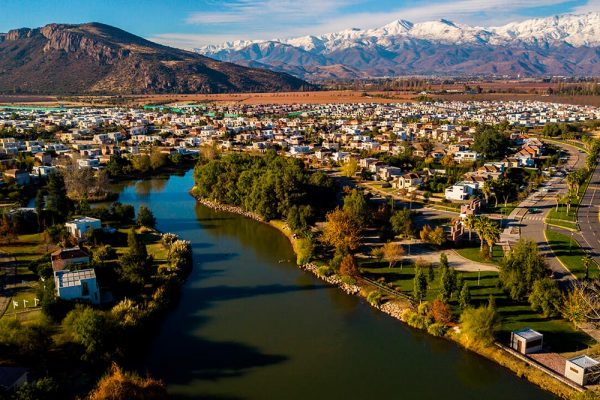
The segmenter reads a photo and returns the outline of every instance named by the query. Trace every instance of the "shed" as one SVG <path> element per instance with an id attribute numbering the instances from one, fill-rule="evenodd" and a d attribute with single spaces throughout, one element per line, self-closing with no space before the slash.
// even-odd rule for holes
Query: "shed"
<path id="1" fill-rule="evenodd" d="M 535 330 L 529 328 L 525 328 L 520 330 L 514 331 L 511 334 L 511 338 L 510 347 L 522 354 L 527 354 L 536 352 L 542 350 L 543 344 L 543 335 Z"/>
<path id="2" fill-rule="evenodd" d="M 583 355 L 566 360 L 565 367 L 565 377 L 582 386 L 597 382 L 600 378 L 600 362 L 585 355 Z"/>

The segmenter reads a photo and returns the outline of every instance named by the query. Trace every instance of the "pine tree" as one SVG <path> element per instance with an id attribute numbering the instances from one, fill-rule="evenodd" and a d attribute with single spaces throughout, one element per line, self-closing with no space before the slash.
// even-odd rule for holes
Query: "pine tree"
<path id="1" fill-rule="evenodd" d="M 460 293 L 459 305 L 462 311 L 470 306 L 471 299 L 471 296 L 469 286 L 465 284 L 462 289 Z"/>

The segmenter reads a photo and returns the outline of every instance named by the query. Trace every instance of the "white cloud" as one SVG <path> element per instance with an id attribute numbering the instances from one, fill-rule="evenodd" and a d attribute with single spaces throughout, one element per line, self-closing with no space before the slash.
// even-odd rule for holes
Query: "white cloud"
<path id="1" fill-rule="evenodd" d="M 586 4 L 579 6 L 576 7 L 571 11 L 575 14 L 582 14 L 592 12 L 600 12 L 600 0 L 589 0 Z"/>

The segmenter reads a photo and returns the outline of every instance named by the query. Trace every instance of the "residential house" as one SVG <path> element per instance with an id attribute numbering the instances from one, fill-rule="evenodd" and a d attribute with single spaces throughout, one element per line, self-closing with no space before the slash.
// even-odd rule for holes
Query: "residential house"
<path id="1" fill-rule="evenodd" d="M 475 182 L 470 182 L 462 181 L 457 183 L 452 186 L 445 189 L 445 198 L 448 200 L 453 200 L 457 201 L 466 200 L 473 196 L 479 187 L 479 184 Z"/>
<path id="2" fill-rule="evenodd" d="M 78 246 L 71 248 L 60 249 L 52 253 L 51 254 L 51 262 L 53 271 L 59 271 L 64 269 L 68 266 L 72 265 L 89 264 L 90 260 L 89 254 Z"/>
<path id="3" fill-rule="evenodd" d="M 85 234 L 89 231 L 102 228 L 101 220 L 96 218 L 88 217 L 82 217 L 65 223 L 65 226 L 72 236 L 80 240 L 84 238 Z"/>
<path id="4" fill-rule="evenodd" d="M 88 301 L 94 304 L 99 304 L 101 300 L 100 297 L 100 293 L 96 277 L 95 271 L 92 267 L 91 269 L 86 269 L 74 271 L 69 271 L 65 270 L 55 271 L 54 275 L 56 291 L 58 297 L 64 300 L 79 300 Z"/>
<path id="5" fill-rule="evenodd" d="M 392 185 L 399 189 L 404 189 L 410 192 L 415 190 L 423 183 L 423 179 L 417 174 L 412 172 L 401 175 Z"/>

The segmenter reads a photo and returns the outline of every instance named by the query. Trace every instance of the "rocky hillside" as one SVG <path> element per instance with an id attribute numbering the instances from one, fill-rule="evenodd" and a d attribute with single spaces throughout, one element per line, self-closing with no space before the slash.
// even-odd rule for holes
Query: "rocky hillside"
<path id="1" fill-rule="evenodd" d="M 292 91 L 311 88 L 307 83 L 290 75 L 257 68 L 249 68 L 225 62 L 221 62 L 198 54 L 157 44 L 119 29 L 98 22 L 79 25 L 52 24 L 36 29 L 16 29 L 0 35 L 0 93 L 80 94 L 89 93 L 124 94 L 155 93 L 199 93 Z"/>

